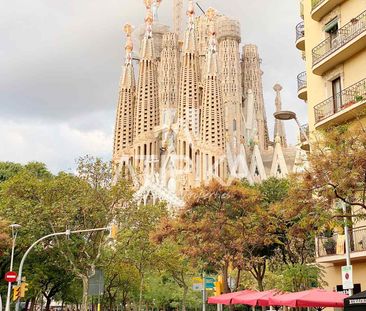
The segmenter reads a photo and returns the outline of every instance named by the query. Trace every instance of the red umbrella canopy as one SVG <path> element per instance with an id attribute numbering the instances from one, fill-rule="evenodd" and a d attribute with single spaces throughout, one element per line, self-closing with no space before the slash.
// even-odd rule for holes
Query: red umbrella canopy
<path id="1" fill-rule="evenodd" d="M 249 290 L 244 290 L 242 291 L 235 292 L 231 293 L 228 293 L 217 296 L 209 297 L 208 299 L 208 303 L 211 304 L 219 304 L 230 305 L 233 298 L 240 295 L 245 295 L 253 293 L 255 291 Z"/>
<path id="2" fill-rule="evenodd" d="M 300 292 L 274 296 L 269 298 L 270 305 L 275 306 L 303 307 L 313 307 L 317 308 L 322 307 L 344 307 L 344 299 L 349 296 L 341 293 L 331 291 L 327 291 L 322 289 L 312 289 L 310 290 Z"/>
<path id="3" fill-rule="evenodd" d="M 241 304 L 253 306 L 270 306 L 269 302 L 269 298 L 279 294 L 277 293 L 280 293 L 276 290 L 268 290 L 270 291 L 256 292 L 251 293 L 244 295 L 240 295 L 233 297 L 231 303 L 234 304 Z"/>

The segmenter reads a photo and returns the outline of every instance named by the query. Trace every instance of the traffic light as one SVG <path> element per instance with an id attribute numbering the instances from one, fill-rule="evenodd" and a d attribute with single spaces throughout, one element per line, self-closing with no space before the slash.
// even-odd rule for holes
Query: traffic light
<path id="1" fill-rule="evenodd" d="M 13 286 L 13 301 L 14 301 L 18 300 L 21 296 L 20 291 L 21 290 L 20 286 Z"/>
<path id="2" fill-rule="evenodd" d="M 116 240 L 118 232 L 118 228 L 116 224 L 114 223 L 112 223 L 110 227 L 110 232 L 109 237 L 114 240 Z"/>
<path id="3" fill-rule="evenodd" d="M 25 292 L 28 291 L 28 286 L 29 284 L 25 282 L 22 282 L 20 286 L 20 297 L 25 297 Z"/>
<path id="4" fill-rule="evenodd" d="M 215 296 L 218 296 L 222 294 L 223 290 L 223 278 L 220 274 L 218 277 L 218 281 L 214 283 L 215 285 Z"/>

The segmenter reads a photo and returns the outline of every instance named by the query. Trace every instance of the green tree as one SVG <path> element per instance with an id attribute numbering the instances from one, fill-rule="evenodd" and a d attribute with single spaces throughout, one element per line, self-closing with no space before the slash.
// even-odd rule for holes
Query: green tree
<path id="1" fill-rule="evenodd" d="M 111 165 L 90 157 L 84 157 L 79 160 L 77 176 L 61 173 L 56 176 L 47 176 L 39 165 L 32 165 L 37 175 L 31 169 L 24 170 L 12 178 L 2 183 L 0 191 L 0 208 L 5 217 L 11 221 L 17 220 L 22 226 L 22 244 L 28 246 L 35 240 L 44 235 L 53 232 L 65 231 L 65 229 L 79 230 L 106 227 L 113 220 L 119 222 L 121 218 L 121 205 L 128 206 L 133 199 L 129 185 L 123 179 L 112 185 L 112 176 Z M 70 266 L 73 274 L 83 282 L 83 291 L 82 310 L 86 311 L 88 298 L 87 292 L 89 276 L 94 273 L 95 268 L 100 264 L 102 249 L 107 246 L 106 232 L 90 232 L 85 234 L 73 235 L 67 238 L 60 238 L 53 240 L 54 245 Z"/>
<path id="2" fill-rule="evenodd" d="M 123 221 L 120 226 L 120 232 L 118 238 L 117 248 L 123 250 L 126 261 L 135 267 L 139 274 L 140 283 L 139 290 L 139 310 L 141 309 L 143 300 L 144 285 L 146 274 L 148 271 L 155 268 L 157 258 L 157 249 L 152 240 L 151 236 L 155 231 L 161 219 L 167 216 L 167 211 L 166 206 L 162 204 L 146 206 L 143 205 L 131 206 L 124 209 Z"/>
<path id="3" fill-rule="evenodd" d="M 352 126 L 348 125 L 342 125 L 314 134 L 311 150 L 309 157 L 309 167 L 305 173 L 303 187 L 317 196 L 317 204 L 329 209 L 333 206 L 329 203 L 336 199 L 364 211 L 353 216 L 363 216 L 366 208 L 366 129 L 359 123 Z"/>

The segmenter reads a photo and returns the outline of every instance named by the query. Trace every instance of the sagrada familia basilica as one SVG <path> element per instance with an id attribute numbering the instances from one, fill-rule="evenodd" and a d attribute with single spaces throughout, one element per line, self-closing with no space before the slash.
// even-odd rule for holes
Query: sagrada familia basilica
<path id="1" fill-rule="evenodd" d="M 210 9 L 200 16 L 195 15 L 196 4 L 190 0 L 187 5 L 187 24 L 182 32 L 183 10 L 183 0 L 174 0 L 174 30 L 158 22 L 158 10 L 161 0 L 145 0 L 146 12 L 145 23 L 142 28 L 133 29 L 131 25 L 123 26 L 126 35 L 125 58 L 120 85 L 114 140 L 113 160 L 115 167 L 116 176 L 123 174 L 131 178 L 136 189 L 135 198 L 145 204 L 159 200 L 167 202 L 170 206 L 178 208 L 184 205 L 184 196 L 192 189 L 215 179 L 228 183 L 233 180 L 246 178 L 251 183 L 262 181 L 271 176 L 283 177 L 292 172 L 302 169 L 304 153 L 299 147 L 288 145 L 283 122 L 276 119 L 273 141 L 269 136 L 263 93 L 261 63 L 257 46 L 250 44 L 240 47 L 241 35 L 239 22 Z M 274 87 L 276 111 L 281 111 L 281 86 L 277 83 Z M 138 52 L 132 51 L 135 42 L 140 47 Z"/>

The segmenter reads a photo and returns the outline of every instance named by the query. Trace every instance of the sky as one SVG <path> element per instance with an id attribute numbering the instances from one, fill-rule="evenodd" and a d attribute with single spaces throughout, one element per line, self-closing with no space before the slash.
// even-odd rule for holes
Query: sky
<path id="1" fill-rule="evenodd" d="M 124 58 L 124 36 L 121 29 L 127 21 L 138 27 L 143 22 L 145 12 L 142 0 L 11 0 L 0 3 L 0 161 L 10 161 L 24 163 L 31 161 L 45 162 L 51 171 L 74 171 L 78 157 L 88 154 L 111 160 L 115 117 L 121 68 Z M 205 9 L 213 7 L 221 13 L 239 20 L 241 24 L 242 44 L 257 44 L 262 61 L 264 93 L 270 132 L 272 136 L 275 93 L 272 88 L 277 82 L 283 86 L 282 97 L 283 109 L 295 111 L 302 123 L 306 123 L 306 104 L 297 98 L 297 86 L 296 75 L 305 70 L 305 64 L 295 46 L 295 26 L 299 21 L 299 2 L 295 0 L 198 0 L 199 4 Z M 163 0 L 159 13 L 160 23 L 172 25 L 172 0 Z M 298 132 L 294 121 L 285 122 L 289 142 L 295 145 Z"/>

